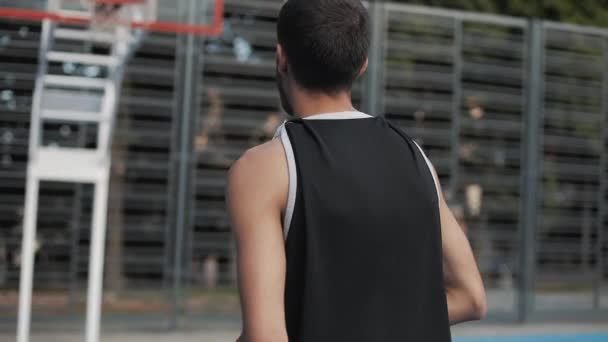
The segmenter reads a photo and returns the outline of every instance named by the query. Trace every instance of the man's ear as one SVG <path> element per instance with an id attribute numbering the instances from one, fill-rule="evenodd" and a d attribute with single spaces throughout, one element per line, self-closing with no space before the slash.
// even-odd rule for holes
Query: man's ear
<path id="1" fill-rule="evenodd" d="M 277 44 L 276 53 L 277 67 L 279 72 L 285 75 L 288 71 L 288 64 L 287 57 L 284 50 L 280 44 Z"/>
<path id="2" fill-rule="evenodd" d="M 367 57 L 359 72 L 359 73 L 358 77 L 362 77 L 360 76 L 364 75 L 368 68 L 369 64 L 369 60 Z"/>

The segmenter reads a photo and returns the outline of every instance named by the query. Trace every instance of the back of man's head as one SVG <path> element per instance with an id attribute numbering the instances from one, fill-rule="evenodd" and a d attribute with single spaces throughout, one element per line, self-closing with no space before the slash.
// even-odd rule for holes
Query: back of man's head
<path id="1" fill-rule="evenodd" d="M 299 85 L 306 90 L 315 92 L 334 93 L 351 89 L 366 62 L 370 42 L 369 19 L 368 12 L 359 0 L 288 0 L 281 10 L 278 22 L 278 41 L 286 55 L 292 76 Z"/>

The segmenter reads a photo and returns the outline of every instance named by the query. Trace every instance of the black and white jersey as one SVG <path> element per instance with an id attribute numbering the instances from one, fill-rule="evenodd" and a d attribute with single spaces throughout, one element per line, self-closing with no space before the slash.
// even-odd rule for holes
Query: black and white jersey
<path id="1" fill-rule="evenodd" d="M 286 323 L 290 342 L 382 342 L 386 341 L 419 342 L 444 342 L 451 341 L 442 266 L 441 234 L 437 187 L 429 167 L 430 163 L 416 143 L 402 131 L 384 119 L 356 112 L 317 115 L 304 119 L 292 119 L 280 127 L 277 136 L 283 143 L 289 166 L 289 196 L 283 224 L 286 242 L 287 270 L 285 296 Z"/>

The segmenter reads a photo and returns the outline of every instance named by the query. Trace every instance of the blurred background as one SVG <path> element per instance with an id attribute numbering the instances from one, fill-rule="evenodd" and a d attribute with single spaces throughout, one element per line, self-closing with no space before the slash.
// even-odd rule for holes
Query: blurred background
<path id="1" fill-rule="evenodd" d="M 355 87 L 353 99 L 360 110 L 391 119 L 419 141 L 437 168 L 448 201 L 471 241 L 488 290 L 489 321 L 499 324 L 518 322 L 608 322 L 608 172 L 608 0 L 525 1 L 422 0 L 368 3 L 374 27 L 369 72 Z M 239 309 L 235 278 L 235 251 L 223 201 L 227 168 L 247 149 L 270 139 L 284 118 L 275 86 L 275 23 L 282 0 L 226 0 L 223 33 L 215 38 L 149 32 L 126 66 L 114 134 L 104 280 L 103 315 L 104 329 L 179 331 L 223 327 L 236 333 L 239 323 Z M 16 323 L 22 228 L 31 104 L 38 67 L 41 23 L 0 18 L 0 330 L 12 336 Z M 34 330 L 82 329 L 88 270 L 92 185 L 43 182 L 41 188 L 35 260 L 32 326 Z M 44 127 L 43 145 L 84 147 L 94 143 L 97 133 L 85 124 L 51 124 Z M 103 69 L 68 62 L 52 66 L 64 74 L 97 78 Z M 10 0 L 0 2 L 4 6 L 16 5 Z M 84 47 L 67 45 L 71 52 Z"/>

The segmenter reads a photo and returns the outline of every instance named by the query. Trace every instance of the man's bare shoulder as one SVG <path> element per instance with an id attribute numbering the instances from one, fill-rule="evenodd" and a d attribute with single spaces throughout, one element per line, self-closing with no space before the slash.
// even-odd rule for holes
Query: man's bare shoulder
<path id="1" fill-rule="evenodd" d="M 286 197 L 286 191 L 288 187 L 288 177 L 287 162 L 281 141 L 277 138 L 250 149 L 245 152 L 233 165 L 230 169 L 228 177 L 229 181 L 229 188 L 232 193 L 252 192 L 262 196 L 261 192 L 277 196 L 279 201 Z"/>
<path id="2" fill-rule="evenodd" d="M 274 139 L 265 143 L 252 148 L 246 151 L 231 167 L 229 173 L 230 177 L 240 177 L 253 178 L 264 177 L 268 174 L 280 173 L 282 168 L 286 167 L 286 160 L 281 142 L 277 139 Z"/>

